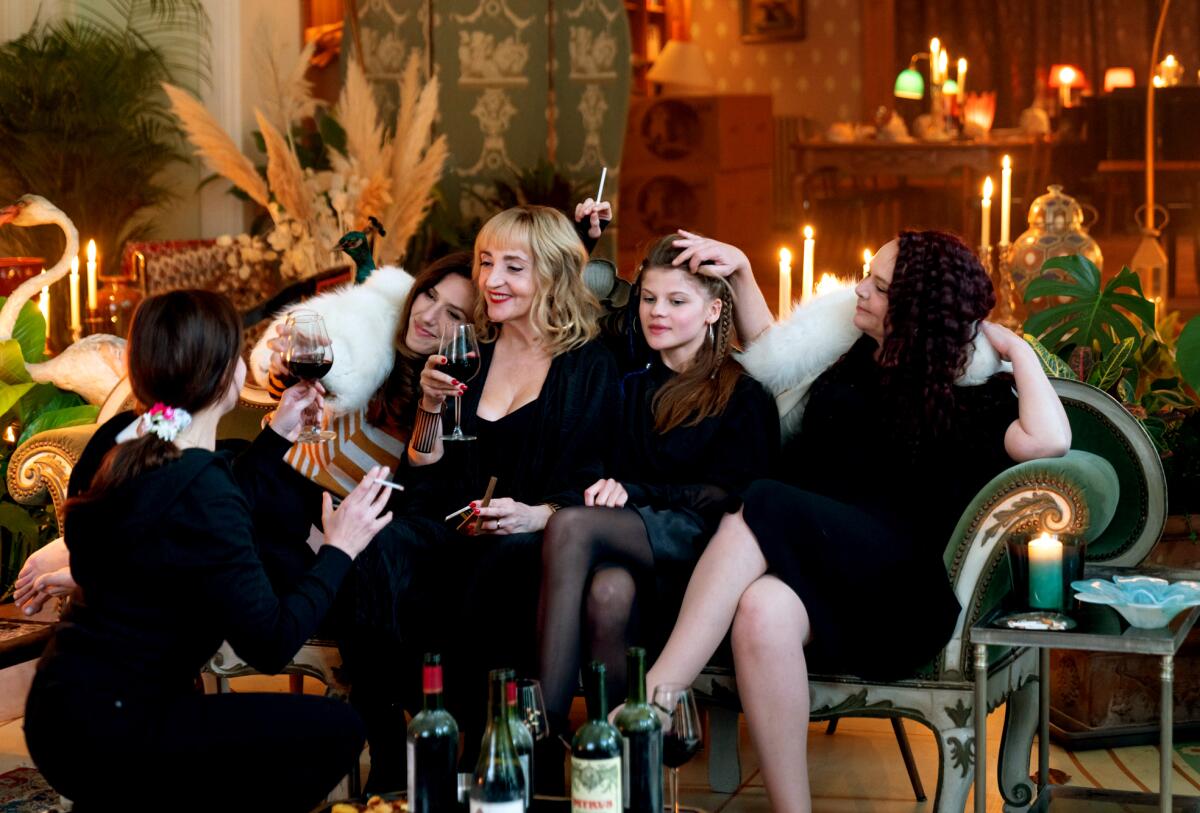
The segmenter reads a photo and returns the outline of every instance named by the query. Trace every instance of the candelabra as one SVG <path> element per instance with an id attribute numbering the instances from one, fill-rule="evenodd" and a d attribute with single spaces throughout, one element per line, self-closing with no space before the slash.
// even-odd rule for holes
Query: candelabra
<path id="1" fill-rule="evenodd" d="M 1019 317 L 1016 287 L 1011 274 L 1011 252 L 1009 244 L 1000 244 L 996 246 L 981 246 L 978 250 L 980 260 L 993 284 L 996 302 L 995 306 L 990 315 L 990 320 L 1018 332 L 1022 325 Z"/>

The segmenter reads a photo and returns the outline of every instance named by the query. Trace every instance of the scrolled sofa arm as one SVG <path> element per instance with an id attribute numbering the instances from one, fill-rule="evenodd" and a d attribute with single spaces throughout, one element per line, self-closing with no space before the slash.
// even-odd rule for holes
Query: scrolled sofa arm
<path id="1" fill-rule="evenodd" d="M 61 523 L 71 471 L 97 428 L 95 424 L 47 430 L 34 435 L 19 446 L 10 458 L 7 476 L 7 490 L 18 503 L 29 505 L 41 505 L 51 500 Z"/>
<path id="2" fill-rule="evenodd" d="M 964 513 L 945 551 L 944 560 L 952 585 L 962 607 L 953 636 L 939 658 L 938 671 L 945 677 L 970 678 L 969 644 L 968 637 L 970 627 L 1000 600 L 1009 587 L 1005 542 L 1013 534 L 1036 528 L 1063 534 L 1081 534 L 1090 540 L 1104 531 L 1116 512 L 1120 491 L 1116 471 L 1106 459 L 1090 452 L 1071 450 L 1065 457 L 1032 460 L 1008 468 L 985 486 Z"/>

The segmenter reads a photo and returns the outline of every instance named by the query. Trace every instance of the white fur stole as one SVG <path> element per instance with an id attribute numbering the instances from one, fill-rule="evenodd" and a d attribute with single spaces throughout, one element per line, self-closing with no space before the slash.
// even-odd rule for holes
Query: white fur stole
<path id="1" fill-rule="evenodd" d="M 785 440 L 798 432 L 810 388 L 816 378 L 846 353 L 863 333 L 853 325 L 856 297 L 852 288 L 839 288 L 795 308 L 789 318 L 768 328 L 738 359 L 750 375 L 775 395 L 780 414 L 782 435 Z M 990 343 L 981 333 L 974 340 L 966 370 L 956 383 L 961 386 L 980 385 L 997 372 L 1011 372 L 1011 364 L 1002 361 Z"/>
<path id="2" fill-rule="evenodd" d="M 363 410 L 390 373 L 394 359 L 394 341 L 401 313 L 414 278 L 400 267 L 385 266 L 376 269 L 366 281 L 359 285 L 348 283 L 304 301 L 290 305 L 278 313 L 249 356 L 251 372 L 260 386 L 267 387 L 271 351 L 266 342 L 291 311 L 301 309 L 314 311 L 322 316 L 332 343 L 334 359 L 333 368 L 321 381 L 328 391 L 326 398 L 327 411 L 335 415 Z"/>

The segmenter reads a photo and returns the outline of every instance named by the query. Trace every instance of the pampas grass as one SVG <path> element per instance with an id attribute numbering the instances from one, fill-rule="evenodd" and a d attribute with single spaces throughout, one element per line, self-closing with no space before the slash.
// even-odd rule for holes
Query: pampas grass
<path id="1" fill-rule="evenodd" d="M 168 97 L 173 111 L 182 124 L 190 140 L 211 170 L 225 177 L 263 207 L 268 207 L 269 195 L 267 185 L 249 159 L 245 157 L 204 106 L 187 92 L 168 83 L 161 84 Z"/>
<path id="2" fill-rule="evenodd" d="M 255 109 L 255 117 L 263 137 L 268 158 L 267 179 L 272 193 L 278 203 L 291 218 L 307 225 L 313 216 L 313 206 L 306 188 L 304 172 L 297 157 L 278 130 L 268 121 L 261 111 Z"/>
<path id="3" fill-rule="evenodd" d="M 274 47 L 260 50 L 257 59 L 264 113 L 273 126 L 289 137 L 292 124 L 313 116 L 321 103 L 312 94 L 312 85 L 305 76 L 317 44 L 315 40 L 305 45 L 288 70 L 283 69 L 289 59 L 281 40 L 277 40 Z"/>

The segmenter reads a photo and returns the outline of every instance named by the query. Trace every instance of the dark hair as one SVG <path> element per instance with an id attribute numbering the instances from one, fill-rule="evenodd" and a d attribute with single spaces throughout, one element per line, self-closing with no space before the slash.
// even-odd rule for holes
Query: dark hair
<path id="1" fill-rule="evenodd" d="M 979 321 L 987 316 L 995 304 L 994 288 L 982 264 L 963 240 L 953 234 L 937 231 L 902 231 L 892 281 L 888 289 L 888 306 L 880 362 L 884 369 L 884 385 L 897 407 L 894 414 L 913 444 L 919 444 L 921 438 L 937 438 L 947 433 L 957 414 L 955 384 L 969 362 L 969 347 L 979 331 Z"/>
<path id="2" fill-rule="evenodd" d="M 232 305 L 223 295 L 203 290 L 178 290 L 148 297 L 137 307 L 130 327 L 126 354 L 131 388 L 141 412 L 158 403 L 195 414 L 219 401 L 227 392 L 234 377 L 243 342 L 242 320 Z M 181 457 L 180 447 L 149 432 L 141 437 L 117 445 L 106 453 L 88 489 L 67 503 L 67 510 L 81 503 L 96 500 L 142 474 Z"/>
<path id="3" fill-rule="evenodd" d="M 695 426 L 708 417 L 719 415 L 725 410 L 743 370 L 730 354 L 733 340 L 733 302 L 731 289 L 724 279 L 701 274 L 691 274 L 692 278 L 709 297 L 721 299 L 721 312 L 711 342 L 705 341 L 699 349 L 693 363 L 658 390 L 652 401 L 656 431 L 663 434 L 679 426 Z M 647 269 L 674 269 L 673 262 L 684 249 L 673 246 L 679 235 L 671 234 L 661 238 L 651 245 L 639 267 L 634 293 L 634 307 L 641 300 L 641 278 Z"/>
<path id="4" fill-rule="evenodd" d="M 449 275 L 456 274 L 471 282 L 473 254 L 467 251 L 458 251 L 441 258 L 425 267 L 415 278 L 402 311 L 394 341 L 395 357 L 391 373 L 369 402 L 366 417 L 368 423 L 397 435 L 403 435 L 411 430 L 418 396 L 419 375 L 426 357 L 408 348 L 405 341 L 414 304 L 420 296 L 436 286 Z"/>

